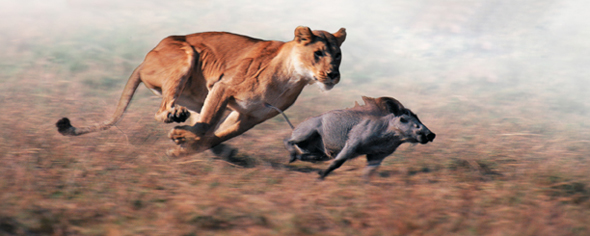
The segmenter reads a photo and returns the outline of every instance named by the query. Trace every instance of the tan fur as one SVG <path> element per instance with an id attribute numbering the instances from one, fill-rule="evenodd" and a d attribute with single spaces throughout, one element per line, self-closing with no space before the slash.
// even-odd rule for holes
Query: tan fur
<path id="1" fill-rule="evenodd" d="M 312 31 L 307 27 L 296 27 L 294 40 L 287 42 L 267 41 L 225 32 L 209 32 L 180 36 L 170 36 L 161 41 L 153 50 L 148 53 L 144 61 L 136 70 L 126 86 L 113 118 L 102 124 L 79 128 L 72 127 L 66 117 L 57 123 L 59 132 L 65 135 L 76 135 L 106 129 L 119 120 L 126 108 L 138 84 L 142 82 L 153 91 L 162 95 L 162 102 L 155 116 L 156 120 L 167 123 L 187 120 L 190 113 L 198 114 L 194 125 L 177 127 L 170 132 L 169 137 L 179 145 L 169 153 L 173 155 L 180 155 L 192 152 L 200 152 L 245 132 L 254 126 L 278 114 L 275 110 L 265 107 L 265 102 L 282 110 L 290 107 L 307 84 L 319 82 L 327 91 L 339 82 L 340 46 L 345 39 L 346 33 L 344 28 L 333 34 L 323 31 Z"/>

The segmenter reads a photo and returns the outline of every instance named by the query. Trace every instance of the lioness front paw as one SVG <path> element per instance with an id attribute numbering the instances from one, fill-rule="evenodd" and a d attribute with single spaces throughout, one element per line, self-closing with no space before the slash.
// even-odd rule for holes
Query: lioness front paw
<path id="1" fill-rule="evenodd" d="M 196 152 L 191 148 L 197 140 L 199 138 L 191 132 L 187 130 L 179 129 L 175 128 L 170 131 L 168 135 L 170 139 L 179 146 L 166 150 L 166 155 L 172 157 L 182 157 Z"/>
<path id="2" fill-rule="evenodd" d="M 191 145 L 199 139 L 199 137 L 188 129 L 188 127 L 176 127 L 169 132 L 168 136 L 171 140 L 177 144 L 181 145 L 185 145 L 186 144 Z"/>
<path id="3" fill-rule="evenodd" d="M 168 135 L 170 139 L 174 142 L 179 145 L 177 148 L 170 150 L 166 153 L 172 156 L 180 156 L 192 153 L 198 153 L 206 150 L 210 148 L 208 145 L 207 139 L 197 135 L 191 130 L 191 126 L 178 126 L 172 129 Z"/>

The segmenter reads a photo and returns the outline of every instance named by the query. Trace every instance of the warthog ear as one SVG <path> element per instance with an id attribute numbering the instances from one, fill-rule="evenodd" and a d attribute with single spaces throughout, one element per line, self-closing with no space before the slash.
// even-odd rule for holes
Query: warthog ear
<path id="1" fill-rule="evenodd" d="M 375 105 L 375 106 L 377 105 L 375 99 L 375 98 L 368 97 L 366 96 L 362 96 L 362 100 L 364 101 L 365 105 Z"/>
<path id="2" fill-rule="evenodd" d="M 388 97 L 381 97 L 377 99 L 377 103 L 384 107 L 387 111 L 397 116 L 402 115 L 403 112 L 405 108 L 404 107 L 398 100 Z"/>
<path id="3" fill-rule="evenodd" d="M 294 40 L 298 42 L 299 43 L 307 44 L 313 41 L 315 36 L 313 34 L 310 28 L 308 27 L 302 26 L 298 26 L 295 30 L 295 36 Z"/>
<path id="4" fill-rule="evenodd" d="M 345 40 L 346 38 L 346 29 L 344 28 L 340 28 L 337 32 L 332 35 L 336 38 L 338 46 L 340 47 Z"/>

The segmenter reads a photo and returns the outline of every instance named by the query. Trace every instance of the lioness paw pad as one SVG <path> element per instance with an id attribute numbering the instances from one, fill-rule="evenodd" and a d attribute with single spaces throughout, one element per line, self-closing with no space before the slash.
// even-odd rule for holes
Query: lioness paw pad
<path id="1" fill-rule="evenodd" d="M 190 116 L 190 112 L 185 108 L 182 107 L 178 108 L 172 108 L 174 109 L 173 112 L 169 113 L 168 112 L 168 116 L 167 120 L 168 120 L 171 122 L 175 122 L 180 123 L 186 121 Z"/>

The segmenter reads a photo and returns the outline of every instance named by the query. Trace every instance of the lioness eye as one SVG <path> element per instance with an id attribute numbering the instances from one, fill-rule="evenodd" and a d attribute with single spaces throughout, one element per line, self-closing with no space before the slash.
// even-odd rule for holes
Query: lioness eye
<path id="1" fill-rule="evenodd" d="M 409 122 L 408 121 L 408 120 L 404 118 L 400 118 L 400 122 L 405 123 Z"/>
<path id="2" fill-rule="evenodd" d="M 316 59 L 323 56 L 323 52 L 321 51 L 315 51 L 314 54 L 314 56 Z"/>

